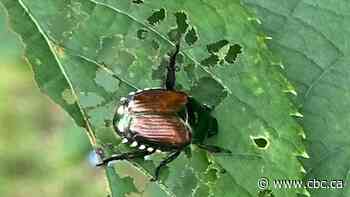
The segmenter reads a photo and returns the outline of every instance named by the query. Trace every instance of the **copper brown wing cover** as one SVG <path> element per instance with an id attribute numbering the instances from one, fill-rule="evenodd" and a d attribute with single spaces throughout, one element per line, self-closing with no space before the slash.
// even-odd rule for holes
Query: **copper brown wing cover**
<path id="1" fill-rule="evenodd" d="M 160 145 L 160 146 L 165 144 L 174 147 L 182 147 L 190 143 L 191 139 L 191 135 L 190 128 L 179 118 L 175 116 L 171 115 L 148 114 L 146 115 L 140 115 L 134 116 L 131 122 L 130 130 L 134 135 L 135 139 L 138 139 L 139 142 L 145 139 L 150 142 L 151 142 L 155 145 Z"/>
<path id="2" fill-rule="evenodd" d="M 177 112 L 182 109 L 187 102 L 187 96 L 185 93 L 178 91 L 172 91 L 160 89 L 153 89 L 147 90 L 141 92 L 134 95 L 128 106 L 129 112 L 134 113 L 173 113 Z"/>
<path id="3" fill-rule="evenodd" d="M 181 147 L 190 143 L 191 139 L 191 133 L 190 128 L 176 113 L 184 108 L 188 100 L 187 96 L 185 93 L 178 91 L 173 91 L 161 89 L 152 89 L 148 90 L 144 90 L 134 95 L 130 100 L 128 104 L 128 112 L 133 117 L 129 128 L 135 139 L 155 145 L 173 147 Z"/>

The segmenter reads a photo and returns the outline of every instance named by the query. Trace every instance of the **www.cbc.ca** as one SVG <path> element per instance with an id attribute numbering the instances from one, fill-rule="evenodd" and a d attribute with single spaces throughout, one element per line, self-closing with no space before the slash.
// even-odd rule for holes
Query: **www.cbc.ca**
<path id="1" fill-rule="evenodd" d="M 258 187 L 260 190 L 264 190 L 273 187 L 271 188 L 278 189 L 296 189 L 300 188 L 319 189 L 341 189 L 345 187 L 345 184 L 343 180 L 323 180 L 311 179 L 306 181 L 300 180 L 294 180 L 290 179 L 290 180 L 286 179 L 274 180 L 270 181 L 267 177 L 263 177 L 258 180 Z"/>

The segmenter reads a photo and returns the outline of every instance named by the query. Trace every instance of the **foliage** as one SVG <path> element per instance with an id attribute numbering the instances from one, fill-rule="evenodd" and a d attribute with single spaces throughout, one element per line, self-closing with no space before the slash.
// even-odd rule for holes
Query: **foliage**
<path id="1" fill-rule="evenodd" d="M 349 182 L 350 139 L 348 133 L 350 126 L 350 91 L 349 87 L 350 79 L 350 73 L 349 66 L 350 40 L 347 35 L 350 31 L 349 20 L 350 2 L 345 0 L 335 1 L 316 1 L 310 0 L 277 2 L 273 1 L 244 0 L 248 6 L 253 8 L 262 20 L 262 27 L 272 38 L 269 46 L 281 59 L 285 68 L 285 73 L 297 88 L 298 96 L 296 102 L 305 118 L 302 122 L 307 137 L 306 144 L 311 158 L 303 162 L 307 172 L 306 179 L 331 180 L 342 180 L 345 184 Z M 317 189 L 311 190 L 312 196 L 331 196 L 344 197 L 350 195 L 350 187 L 346 185 L 345 189 Z"/>
<path id="2" fill-rule="evenodd" d="M 213 115 L 219 122 L 219 132 L 217 136 L 208 139 L 208 143 L 216 144 L 233 151 L 233 155 L 218 155 L 208 154 L 192 146 L 192 156 L 183 154 L 162 173 L 161 181 L 157 183 L 149 182 L 155 167 L 163 155 L 155 155 L 149 160 L 136 160 L 129 162 L 119 162 L 111 167 L 105 167 L 112 197 L 129 195 L 141 196 L 257 196 L 259 191 L 256 186 L 259 177 L 267 177 L 271 179 L 299 179 L 303 177 L 302 167 L 295 156 L 306 156 L 302 142 L 303 130 L 292 116 L 301 116 L 288 97 L 288 93 L 295 93 L 294 87 L 282 76 L 280 65 L 271 54 L 265 43 L 268 38 L 255 27 L 258 21 L 237 1 L 228 0 L 214 1 L 144 1 L 80 0 L 63 1 L 57 0 L 46 1 L 30 0 L 1 0 L 8 12 L 11 27 L 21 38 L 26 47 L 25 55 L 33 69 L 36 81 L 40 88 L 73 117 L 77 125 L 85 128 L 94 148 L 102 148 L 106 154 L 128 148 L 119 145 L 120 140 L 114 135 L 110 124 L 118 99 L 133 90 L 162 85 L 168 53 L 172 51 L 177 40 L 182 37 L 182 56 L 179 66 L 177 88 L 187 92 L 200 102 L 214 107 Z M 287 190 L 276 190 L 272 188 L 272 193 L 276 196 L 295 196 L 306 191 L 293 189 Z M 242 51 L 237 58 L 236 51 Z M 111 149 L 110 143 L 116 147 Z"/>

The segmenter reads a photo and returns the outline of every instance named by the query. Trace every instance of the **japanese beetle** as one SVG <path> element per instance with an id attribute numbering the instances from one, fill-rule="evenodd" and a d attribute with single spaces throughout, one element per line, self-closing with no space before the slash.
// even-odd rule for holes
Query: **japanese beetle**
<path id="1" fill-rule="evenodd" d="M 98 165 L 104 165 L 111 161 L 127 159 L 140 158 L 158 151 L 169 152 L 169 154 L 159 165 L 155 171 L 155 178 L 151 180 L 158 180 L 161 168 L 178 157 L 181 152 L 192 142 L 192 130 L 188 120 L 193 118 L 193 110 L 192 103 L 193 99 L 184 92 L 175 90 L 176 57 L 179 52 L 179 44 L 177 44 L 175 53 L 170 58 L 169 64 L 167 68 L 167 74 L 165 88 L 154 88 L 141 90 L 131 93 L 126 97 L 121 98 L 120 104 L 115 113 L 113 120 L 113 126 L 115 131 L 122 139 L 122 143 L 128 144 L 132 147 L 136 149 L 135 151 L 113 155 L 111 157 L 105 158 Z M 230 151 L 216 146 L 197 143 L 198 147 L 214 153 L 223 152 L 230 153 Z"/>

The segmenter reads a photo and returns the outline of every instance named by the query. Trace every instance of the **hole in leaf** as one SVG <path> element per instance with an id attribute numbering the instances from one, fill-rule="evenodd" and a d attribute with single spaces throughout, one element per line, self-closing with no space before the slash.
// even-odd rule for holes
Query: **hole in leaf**
<path id="1" fill-rule="evenodd" d="M 160 9 L 154 12 L 153 13 L 150 17 L 147 18 L 148 23 L 152 25 L 154 25 L 164 20 L 166 16 L 166 10 L 163 8 Z"/>
<path id="2" fill-rule="evenodd" d="M 145 2 L 142 0 L 133 0 L 132 3 L 139 4 L 141 4 Z"/>
<path id="3" fill-rule="evenodd" d="M 219 59 L 218 55 L 214 54 L 211 54 L 209 57 L 201 61 L 201 64 L 205 66 L 211 67 L 217 65 L 218 61 L 219 63 Z"/>
<path id="4" fill-rule="evenodd" d="M 185 36 L 185 40 L 187 44 L 191 46 L 192 45 L 197 41 L 199 37 L 197 31 L 193 26 L 186 34 Z"/>
<path id="5" fill-rule="evenodd" d="M 252 137 L 253 140 L 255 144 L 258 148 L 265 149 L 267 148 L 269 143 L 268 140 L 264 137 Z"/>
<path id="6" fill-rule="evenodd" d="M 231 45 L 229 49 L 227 54 L 226 55 L 224 59 L 227 61 L 225 62 L 232 63 L 232 65 L 235 61 L 239 53 L 240 54 L 242 52 L 241 49 L 242 47 L 240 45 L 236 44 L 232 45 Z"/>
<path id="7" fill-rule="evenodd" d="M 219 41 L 218 41 L 214 43 L 207 45 L 207 49 L 209 53 L 215 53 L 219 52 L 220 48 L 221 49 L 229 43 L 229 41 L 225 40 L 221 40 Z"/>
<path id="8" fill-rule="evenodd" d="M 142 40 L 146 39 L 148 31 L 144 29 L 139 29 L 137 32 L 137 37 Z"/>
<path id="9" fill-rule="evenodd" d="M 180 34 L 184 34 L 189 26 L 188 22 L 187 21 L 187 16 L 185 12 L 181 11 L 182 12 L 176 12 L 175 14 L 177 26 L 178 31 Z"/>

